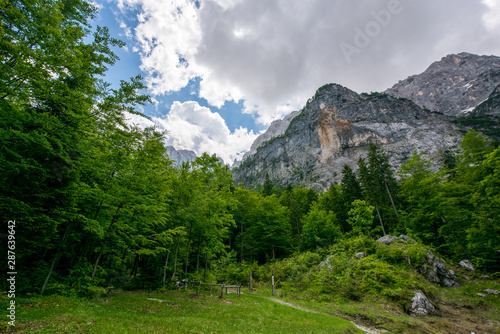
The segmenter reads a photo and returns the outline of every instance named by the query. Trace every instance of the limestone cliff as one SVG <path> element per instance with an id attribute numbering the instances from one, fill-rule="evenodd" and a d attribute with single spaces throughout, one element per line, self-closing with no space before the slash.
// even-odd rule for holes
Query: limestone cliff
<path id="1" fill-rule="evenodd" d="M 304 185 L 322 190 L 327 188 L 332 183 L 340 181 L 340 171 L 345 163 L 354 167 L 359 158 L 366 155 L 366 148 L 371 143 L 381 144 L 389 155 L 391 164 L 398 165 L 407 160 L 416 148 L 429 156 L 439 158 L 439 152 L 459 144 L 460 138 L 457 127 L 447 120 L 444 116 L 425 111 L 410 100 L 397 98 L 384 94 L 358 94 L 340 85 L 330 84 L 321 87 L 310 101 L 292 121 L 285 133 L 266 142 L 258 148 L 256 153 L 245 160 L 240 167 L 233 170 L 236 182 L 251 186 L 263 182 L 266 172 L 276 182 L 283 185 L 291 183 Z"/>

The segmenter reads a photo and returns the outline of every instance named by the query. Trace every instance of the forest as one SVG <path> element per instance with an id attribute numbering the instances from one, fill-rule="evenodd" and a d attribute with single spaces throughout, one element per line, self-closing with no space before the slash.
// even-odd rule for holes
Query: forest
<path id="1" fill-rule="evenodd" d="M 397 172 L 390 166 L 386 153 L 375 145 L 370 146 L 367 158 L 360 160 L 354 169 L 346 165 L 342 171 L 342 182 L 321 193 L 298 186 L 279 187 L 268 177 L 265 183 L 251 190 L 235 185 L 230 169 L 213 156 L 205 154 L 194 161 L 177 166 L 168 157 L 164 143 L 167 134 L 152 128 L 143 129 L 126 124 L 126 113 L 138 113 L 136 107 L 149 102 L 140 75 L 121 82 L 120 88 L 112 89 L 104 79 L 105 71 L 119 59 L 113 51 L 125 44 L 111 37 L 104 26 L 93 30 L 88 22 L 97 14 L 97 8 L 83 0 L 19 1 L 0 1 L 1 64 L 0 107 L 0 212 L 2 223 L 1 239 L 15 241 L 18 294 L 63 294 L 72 291 L 80 295 L 94 295 L 110 287 L 128 289 L 155 289 L 172 286 L 172 282 L 185 278 L 209 281 L 226 279 L 228 267 L 263 265 L 308 253 L 325 254 L 339 243 L 361 237 L 376 239 L 387 234 L 396 235 L 405 234 L 432 248 L 440 254 L 457 262 L 466 258 L 483 272 L 500 273 L 500 148 L 477 131 L 469 130 L 456 152 L 443 152 L 443 169 L 432 171 L 429 161 L 417 151 Z M 7 230 L 7 221 L 15 221 L 15 233 L 12 239 Z"/>

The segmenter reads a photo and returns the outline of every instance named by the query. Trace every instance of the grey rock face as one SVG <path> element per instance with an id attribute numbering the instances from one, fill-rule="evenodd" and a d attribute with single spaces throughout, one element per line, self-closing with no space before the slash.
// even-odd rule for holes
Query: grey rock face
<path id="1" fill-rule="evenodd" d="M 472 264 L 469 260 L 465 259 L 466 260 L 462 260 L 459 264 L 461 267 L 469 271 L 474 272 L 475 270 L 475 269 Z"/>
<path id="2" fill-rule="evenodd" d="M 301 184 L 321 190 L 326 190 L 330 184 L 340 181 L 342 169 L 345 163 L 356 169 L 358 159 L 367 155 L 368 144 L 373 143 L 382 145 L 389 158 L 389 162 L 394 166 L 399 166 L 409 158 L 417 148 L 426 157 L 434 157 L 433 162 L 439 162 L 439 152 L 458 145 L 461 139 L 456 126 L 448 121 L 445 117 L 426 112 L 409 100 L 396 98 L 383 94 L 358 94 L 340 85 L 330 84 L 322 87 L 304 108 L 291 122 L 285 133 L 262 144 L 256 153 L 246 158 L 240 166 L 232 171 L 236 182 L 249 186 L 263 183 L 266 173 L 277 183 L 282 185 L 293 184 Z"/>
<path id="3" fill-rule="evenodd" d="M 427 255 L 427 262 L 428 266 L 420 266 L 416 268 L 421 274 L 425 276 L 428 281 L 438 284 L 444 287 L 460 287 L 460 285 L 455 274 L 453 270 L 449 269 L 449 271 L 446 266 L 446 262 L 442 259 L 429 252 Z"/>
<path id="4" fill-rule="evenodd" d="M 422 316 L 435 315 L 436 313 L 436 309 L 423 293 L 419 292 L 418 291 L 412 299 L 412 305 L 410 311 L 410 315 L 415 316 Z"/>
<path id="5" fill-rule="evenodd" d="M 487 99 L 500 83 L 500 58 L 493 56 L 480 56 L 467 53 L 462 53 L 454 55 L 449 55 L 430 65 L 423 73 L 411 76 L 385 91 L 391 95 L 410 99 L 423 108 L 427 108 L 433 111 L 438 111 L 451 116 L 460 116 L 472 111 L 477 106 Z"/>
<path id="6" fill-rule="evenodd" d="M 177 165 L 181 165 L 184 162 L 188 162 L 196 160 L 196 156 L 195 152 L 188 150 L 177 150 L 172 146 L 167 146 L 166 148 L 170 159 L 174 161 Z"/>

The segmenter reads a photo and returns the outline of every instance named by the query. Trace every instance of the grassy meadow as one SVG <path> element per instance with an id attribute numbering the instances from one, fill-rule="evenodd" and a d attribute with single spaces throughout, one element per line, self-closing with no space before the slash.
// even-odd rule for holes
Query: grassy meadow
<path id="1" fill-rule="evenodd" d="M 226 294 L 221 300 L 219 293 L 210 294 L 205 290 L 197 297 L 194 290 L 173 290 L 160 293 L 156 292 L 113 292 L 108 296 L 96 298 L 90 300 L 73 297 L 53 296 L 25 298 L 17 298 L 16 327 L 6 327 L 6 320 L 1 323 L 0 332 L 13 333 L 114 333 L 118 334 L 153 333 L 363 333 L 348 321 L 337 317 L 323 314 L 308 312 L 283 305 L 257 294 Z M 1 309 L 5 309 L 6 304 L 3 300 Z"/>

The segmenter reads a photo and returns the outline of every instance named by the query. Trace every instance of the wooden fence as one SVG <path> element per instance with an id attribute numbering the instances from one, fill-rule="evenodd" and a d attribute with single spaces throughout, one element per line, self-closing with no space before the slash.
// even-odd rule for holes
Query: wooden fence
<path id="1" fill-rule="evenodd" d="M 196 296 L 199 296 L 200 289 L 201 285 L 209 285 L 210 287 L 210 295 L 212 295 L 212 291 L 214 286 L 222 287 L 221 288 L 221 293 L 220 297 L 223 298 L 224 294 L 224 288 L 227 295 L 228 291 L 228 288 L 235 288 L 237 292 L 235 292 L 239 295 L 241 295 L 241 291 L 242 285 L 240 284 L 235 285 L 225 284 L 207 283 L 203 283 L 200 281 L 187 281 L 185 287 L 186 289 L 190 283 L 192 288 L 194 288 L 194 285 L 197 285 L 197 289 Z"/>

